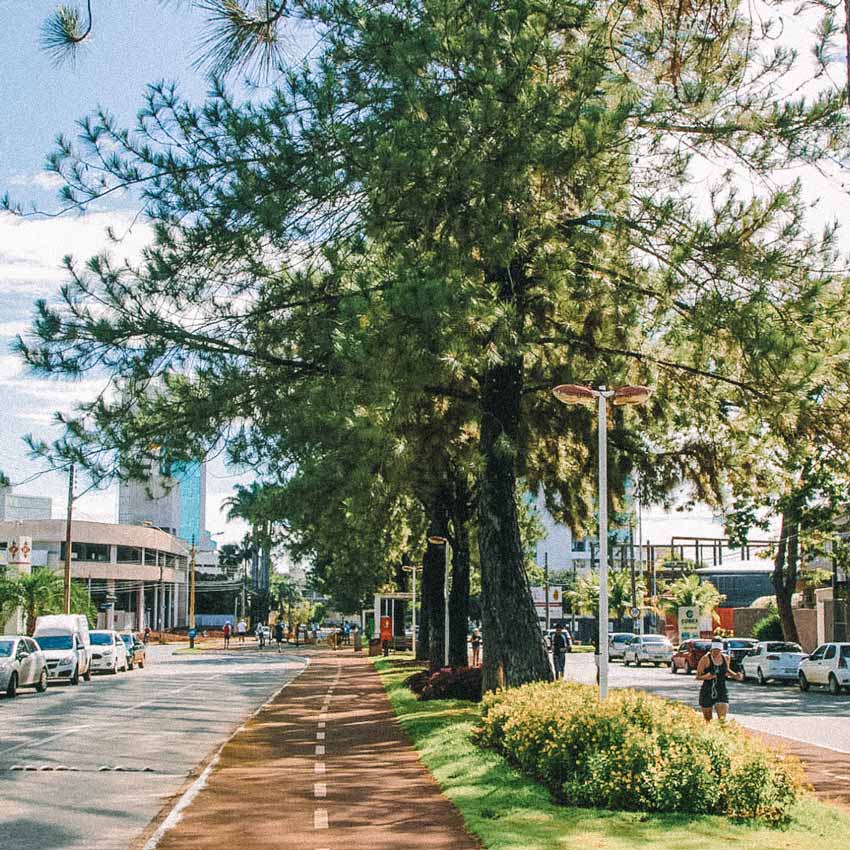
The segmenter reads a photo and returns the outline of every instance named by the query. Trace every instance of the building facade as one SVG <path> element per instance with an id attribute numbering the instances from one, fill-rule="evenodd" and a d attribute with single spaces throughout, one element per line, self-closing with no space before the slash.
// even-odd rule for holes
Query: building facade
<path id="1" fill-rule="evenodd" d="M 156 630 L 183 627 L 188 623 L 189 547 L 180 539 L 159 529 L 145 526 L 79 521 L 72 522 L 71 566 L 72 580 L 86 586 L 93 604 L 101 611 L 98 624 L 105 627 L 143 629 L 146 625 Z M 5 565 L 9 541 L 21 535 L 32 539 L 32 567 L 64 570 L 66 520 L 58 520 L 0 521 L 0 566 Z"/>
<path id="2" fill-rule="evenodd" d="M 11 487 L 1 487 L 0 492 L 0 521 L 20 521 L 50 519 L 52 515 L 52 499 L 48 497 L 37 497 L 14 494 Z"/>

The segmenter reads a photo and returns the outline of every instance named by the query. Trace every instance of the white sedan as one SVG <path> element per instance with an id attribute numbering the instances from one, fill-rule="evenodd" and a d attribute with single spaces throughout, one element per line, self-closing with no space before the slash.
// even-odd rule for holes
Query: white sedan
<path id="1" fill-rule="evenodd" d="M 104 630 L 90 631 L 90 636 L 92 652 L 91 661 L 91 671 L 96 672 L 108 672 L 114 674 L 119 670 L 128 671 L 128 656 L 126 646 L 120 635 L 116 631 Z"/>
<path id="2" fill-rule="evenodd" d="M 742 667 L 745 679 L 754 679 L 761 685 L 765 685 L 770 679 L 796 681 L 800 662 L 808 656 L 797 643 L 778 641 L 759 642 L 742 660 Z"/>
<path id="3" fill-rule="evenodd" d="M 850 643 L 823 643 L 807 658 L 800 663 L 798 674 L 799 688 L 804 691 L 808 690 L 810 684 L 823 685 L 827 686 L 831 694 L 838 695 L 844 687 L 850 691 Z"/>
<path id="4" fill-rule="evenodd" d="M 20 687 L 33 687 L 40 692 L 44 692 L 48 684 L 47 662 L 38 645 L 29 637 L 13 635 L 0 635 L 0 690 L 9 698 L 15 697 Z"/>
<path id="5" fill-rule="evenodd" d="M 646 634 L 633 637 L 625 646 L 623 658 L 624 667 L 632 663 L 639 667 L 643 663 L 651 663 L 657 666 L 670 664 L 674 651 L 674 647 L 668 638 L 662 635 L 652 634 Z"/>

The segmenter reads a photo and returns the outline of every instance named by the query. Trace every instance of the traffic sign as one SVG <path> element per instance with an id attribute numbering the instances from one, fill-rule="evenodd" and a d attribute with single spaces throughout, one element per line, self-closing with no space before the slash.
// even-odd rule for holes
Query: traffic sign
<path id="1" fill-rule="evenodd" d="M 629 612 L 632 619 L 635 619 L 641 616 L 641 609 L 637 607 L 632 607 Z"/>

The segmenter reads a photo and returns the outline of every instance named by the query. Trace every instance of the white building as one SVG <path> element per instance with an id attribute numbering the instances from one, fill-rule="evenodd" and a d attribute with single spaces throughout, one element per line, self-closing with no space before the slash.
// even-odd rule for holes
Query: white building
<path id="1" fill-rule="evenodd" d="M 1 487 L 0 492 L 0 521 L 33 520 L 50 519 L 52 515 L 52 499 L 48 497 L 38 497 L 13 494 L 11 487 Z"/>
<path id="2" fill-rule="evenodd" d="M 121 628 L 170 628 L 186 626 L 188 618 L 189 548 L 182 540 L 157 528 L 75 520 L 72 524 L 72 579 L 86 586 L 94 605 L 100 609 L 99 625 Z M 59 571 L 64 568 L 66 523 L 64 519 L 23 521 L 0 521 L 0 565 L 5 565 L 9 540 L 25 536 L 32 539 L 32 567 L 42 566 Z"/>
<path id="3" fill-rule="evenodd" d="M 558 523 L 547 510 L 542 492 L 540 492 L 532 507 L 545 531 L 545 535 L 536 545 L 536 563 L 542 567 L 548 562 L 549 572 L 574 572 L 578 577 L 590 572 L 592 551 L 596 546 L 596 538 L 576 538 L 569 527 Z"/>

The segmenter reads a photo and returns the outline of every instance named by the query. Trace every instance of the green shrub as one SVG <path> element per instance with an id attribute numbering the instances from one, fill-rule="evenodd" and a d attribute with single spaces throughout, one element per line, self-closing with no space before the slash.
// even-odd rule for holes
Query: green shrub
<path id="1" fill-rule="evenodd" d="M 706 724 L 692 708 L 633 690 L 615 690 L 600 704 L 595 687 L 565 682 L 533 684 L 483 697 L 483 726 L 476 735 L 479 744 L 495 749 L 546 786 L 557 800 L 575 806 L 662 812 L 712 813 L 771 822 L 782 821 L 801 788 L 799 766 L 767 748 L 735 724 Z"/>
<path id="2" fill-rule="evenodd" d="M 753 627 L 753 636 L 760 641 L 780 641 L 784 639 L 780 618 L 777 612 L 772 612 L 755 623 Z"/>

